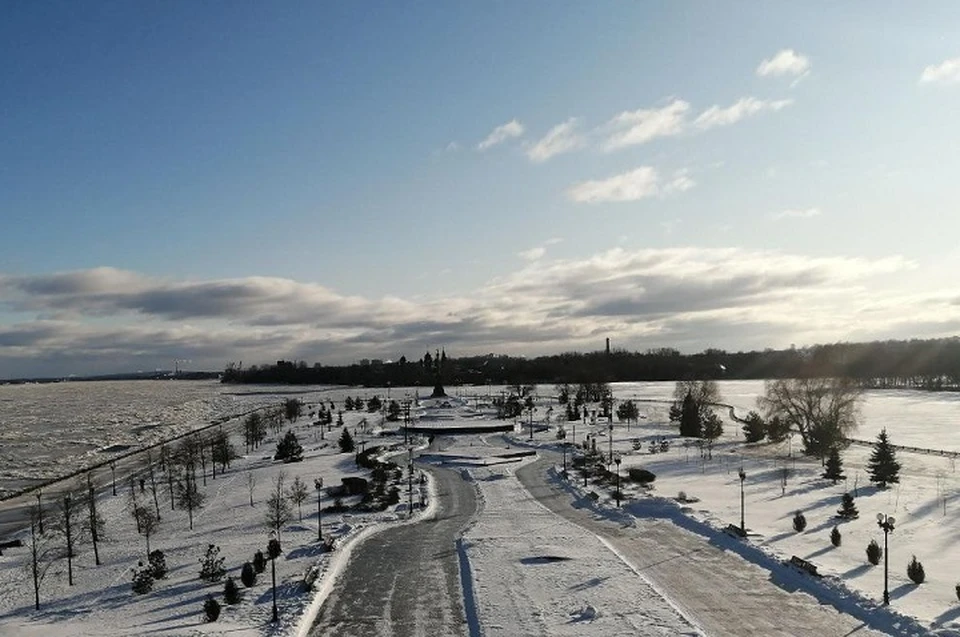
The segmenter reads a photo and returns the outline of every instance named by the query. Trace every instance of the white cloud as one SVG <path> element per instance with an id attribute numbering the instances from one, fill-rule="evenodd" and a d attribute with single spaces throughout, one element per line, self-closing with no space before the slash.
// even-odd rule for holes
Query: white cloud
<path id="1" fill-rule="evenodd" d="M 455 152 L 460 149 L 460 144 L 456 141 L 450 141 L 445 148 L 446 152 Z"/>
<path id="2" fill-rule="evenodd" d="M 813 207 L 815 208 L 801 209 L 788 209 L 770 214 L 773 220 L 793 219 L 812 218 L 821 215 L 821 209 Z"/>
<path id="3" fill-rule="evenodd" d="M 763 112 L 778 111 L 792 104 L 792 100 L 762 100 L 752 97 L 744 97 L 733 104 L 724 108 L 717 105 L 712 106 L 703 112 L 696 118 L 694 125 L 701 130 L 705 130 L 716 127 L 731 125 L 743 119 Z"/>
<path id="4" fill-rule="evenodd" d="M 625 111 L 611 119 L 603 129 L 611 132 L 604 145 L 605 150 L 610 151 L 629 146 L 643 144 L 659 137 L 680 135 L 684 131 L 686 117 L 690 109 L 690 104 L 683 100 L 673 99 L 670 103 L 660 108 Z"/>
<path id="5" fill-rule="evenodd" d="M 543 162 L 554 156 L 577 149 L 583 145 L 584 141 L 582 137 L 576 133 L 577 118 L 572 117 L 554 127 L 542 138 L 528 148 L 526 154 L 531 161 L 538 162 Z"/>
<path id="6" fill-rule="evenodd" d="M 764 59 L 756 69 L 756 74 L 761 77 L 799 76 L 801 77 L 807 74 L 810 68 L 810 61 L 806 56 L 799 54 L 791 49 L 784 49 L 777 52 L 772 58 Z"/>
<path id="7" fill-rule="evenodd" d="M 658 182 L 659 178 L 657 171 L 651 166 L 642 166 L 634 170 L 605 179 L 585 181 L 574 185 L 567 192 L 568 197 L 575 202 L 584 203 L 619 202 L 634 201 L 649 197 L 656 196 L 659 192 Z"/>
<path id="8" fill-rule="evenodd" d="M 690 177 L 686 169 L 676 170 L 668 181 L 662 183 L 658 171 L 650 166 L 642 166 L 631 171 L 600 180 L 591 180 L 574 184 L 567 192 L 568 199 L 580 203 L 627 202 L 658 196 L 663 197 L 688 190 L 696 184 Z"/>
<path id="9" fill-rule="evenodd" d="M 920 83 L 927 83 L 950 84 L 960 82 L 960 57 L 946 60 L 938 64 L 927 66 L 923 71 L 920 78 Z"/>
<path id="10" fill-rule="evenodd" d="M 694 187 L 695 183 L 689 176 L 689 169 L 682 169 L 675 172 L 670 180 L 664 184 L 661 190 L 663 195 L 667 195 L 679 192 L 684 192 Z"/>
<path id="11" fill-rule="evenodd" d="M 549 238 L 541 244 L 520 252 L 519 251 L 518 256 L 527 261 L 534 261 L 538 260 L 544 256 L 548 247 L 562 242 L 562 238 Z"/>
<path id="12" fill-rule="evenodd" d="M 496 127 L 486 138 L 477 145 L 477 151 L 484 151 L 508 140 L 523 135 L 525 128 L 518 120 L 514 119 L 506 123 Z"/>
<path id="13" fill-rule="evenodd" d="M 546 252 L 546 248 L 542 246 L 538 246 L 522 251 L 517 254 L 523 259 L 530 261 L 534 261 L 539 259 L 543 257 Z"/>

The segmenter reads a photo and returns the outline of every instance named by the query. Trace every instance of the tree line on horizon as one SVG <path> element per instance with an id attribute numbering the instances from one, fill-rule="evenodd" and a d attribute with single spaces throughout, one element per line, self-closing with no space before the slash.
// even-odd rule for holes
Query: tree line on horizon
<path id="1" fill-rule="evenodd" d="M 864 388 L 917 388 L 935 390 L 960 388 L 960 337 L 825 344 L 801 348 L 732 352 L 711 348 L 695 354 L 683 354 L 672 348 L 653 349 L 642 352 L 631 352 L 621 349 L 590 352 L 568 352 L 531 358 L 493 354 L 455 358 L 444 355 L 441 380 L 447 384 L 495 384 L 565 382 L 665 381 L 690 379 L 735 380 L 809 377 L 814 376 L 851 378 Z M 304 361 L 279 361 L 275 364 L 245 367 L 231 362 L 220 377 L 226 383 L 332 384 L 374 386 L 432 386 L 438 377 L 433 355 L 428 352 L 418 360 L 377 361 L 340 365 L 308 364 Z"/>

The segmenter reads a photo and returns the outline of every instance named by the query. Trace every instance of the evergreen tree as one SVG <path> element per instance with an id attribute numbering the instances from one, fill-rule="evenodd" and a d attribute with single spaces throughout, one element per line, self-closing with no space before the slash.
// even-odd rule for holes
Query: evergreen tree
<path id="1" fill-rule="evenodd" d="M 830 536 L 831 542 L 834 547 L 838 547 L 841 545 L 842 539 L 841 533 L 835 525 L 832 530 Z"/>
<path id="2" fill-rule="evenodd" d="M 849 493 L 844 493 L 842 497 L 841 507 L 838 511 L 838 516 L 839 516 L 845 519 L 853 519 L 857 518 L 859 514 L 855 504 L 853 496 Z"/>
<path id="3" fill-rule="evenodd" d="M 352 436 L 347 428 L 344 428 L 338 441 L 341 452 L 348 453 L 355 451 L 355 444 Z"/>
<path id="4" fill-rule="evenodd" d="M 826 461 L 825 471 L 822 475 L 823 478 L 832 480 L 834 484 L 845 477 L 842 470 L 842 459 L 840 455 L 838 447 L 834 446 L 830 451 Z"/>
<path id="5" fill-rule="evenodd" d="M 767 437 L 770 442 L 777 443 L 783 442 L 786 439 L 790 432 L 790 425 L 788 421 L 779 416 L 775 416 L 767 422 Z"/>
<path id="6" fill-rule="evenodd" d="M 303 449 L 298 440 L 295 434 L 292 430 L 288 430 L 281 441 L 277 445 L 277 450 L 274 459 L 286 462 L 298 462 L 303 460 Z"/>
<path id="7" fill-rule="evenodd" d="M 795 512 L 793 520 L 793 525 L 796 531 L 800 532 L 804 531 L 807 525 L 807 521 L 803 513 L 799 510 Z"/>
<path id="8" fill-rule="evenodd" d="M 700 414 L 695 401 L 691 393 L 688 393 L 684 399 L 681 407 L 680 428 L 680 435 L 688 437 L 701 437 L 701 421 Z"/>
<path id="9" fill-rule="evenodd" d="M 249 588 L 255 585 L 256 581 L 256 573 L 253 564 L 250 562 L 246 562 L 242 568 L 240 578 L 245 587 Z"/>
<path id="10" fill-rule="evenodd" d="M 867 469 L 870 476 L 870 480 L 884 489 L 888 484 L 899 483 L 899 477 L 900 463 L 896 462 L 894 449 L 889 442 L 885 427 L 880 433 L 868 463 Z"/>
<path id="11" fill-rule="evenodd" d="M 220 580 L 225 574 L 224 562 L 225 558 L 219 556 L 220 550 L 217 545 L 209 544 L 204 557 L 199 559 L 201 565 L 200 578 L 206 581 L 214 582 Z"/>
<path id="12" fill-rule="evenodd" d="M 227 577 L 224 588 L 224 598 L 226 603 L 230 605 L 235 605 L 241 601 L 241 596 L 240 591 L 233 577 Z"/>
<path id="13" fill-rule="evenodd" d="M 753 443 L 762 441 L 767 436 L 767 426 L 760 414 L 755 411 L 750 411 L 745 419 L 742 429 L 747 443 Z"/>
<path id="14" fill-rule="evenodd" d="M 213 622 L 218 619 L 221 611 L 221 605 L 212 597 L 214 596 L 208 594 L 203 607 L 205 616 L 208 622 Z"/>

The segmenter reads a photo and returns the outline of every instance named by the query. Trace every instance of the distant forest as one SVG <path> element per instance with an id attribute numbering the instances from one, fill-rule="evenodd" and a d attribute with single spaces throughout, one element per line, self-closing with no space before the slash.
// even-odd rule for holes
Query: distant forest
<path id="1" fill-rule="evenodd" d="M 534 383 L 563 383 L 705 379 L 723 380 L 785 378 L 812 376 L 841 376 L 856 379 L 867 388 L 916 388 L 939 390 L 960 389 L 960 337 L 941 339 L 826 344 L 798 349 L 732 352 L 716 349 L 686 355 L 669 348 L 635 352 L 619 349 L 586 353 L 570 352 L 528 359 L 494 354 L 456 358 L 446 356 L 445 352 L 426 353 L 416 360 L 379 361 L 375 360 L 340 366 L 310 365 L 302 361 L 279 361 L 274 365 L 243 367 L 231 363 L 223 373 L 222 381 L 226 383 L 336 384 L 366 386 L 433 386 L 439 366 L 443 383 L 448 385 Z"/>

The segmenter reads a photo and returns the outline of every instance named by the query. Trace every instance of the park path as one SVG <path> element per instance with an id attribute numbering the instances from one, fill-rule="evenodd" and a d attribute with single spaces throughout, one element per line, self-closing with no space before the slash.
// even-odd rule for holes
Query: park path
<path id="1" fill-rule="evenodd" d="M 558 454 L 546 453 L 542 458 L 519 469 L 515 474 L 532 496 L 552 511 L 603 538 L 636 569 L 645 576 L 687 616 L 698 624 L 709 635 L 739 637 L 762 637 L 808 635 L 820 637 L 839 637 L 853 634 L 862 637 L 883 635 L 850 615 L 844 614 L 802 592 L 789 592 L 771 580 L 771 573 L 666 520 L 637 518 L 635 525 L 628 526 L 597 516 L 588 508 L 577 508 L 571 501 L 571 495 L 548 482 L 545 472 L 558 461 Z"/>
<path id="2" fill-rule="evenodd" d="M 415 637 L 469 635 L 463 599 L 456 542 L 477 511 L 476 491 L 472 483 L 463 480 L 459 473 L 447 469 L 429 468 L 435 479 L 437 511 L 434 516 L 416 523 L 388 528 L 367 538 L 353 552 L 349 563 L 318 612 L 309 636 L 367 637 L 380 636 Z"/>

